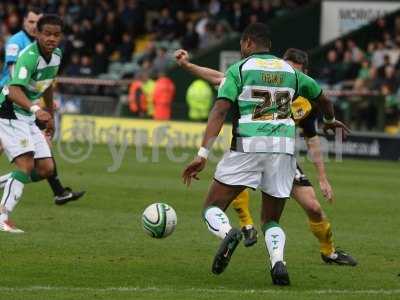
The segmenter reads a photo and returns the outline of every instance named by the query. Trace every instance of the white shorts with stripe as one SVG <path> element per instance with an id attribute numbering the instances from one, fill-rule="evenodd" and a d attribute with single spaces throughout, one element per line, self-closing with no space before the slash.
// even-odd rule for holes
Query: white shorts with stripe
<path id="1" fill-rule="evenodd" d="M 23 154 L 30 152 L 34 153 L 34 159 L 47 158 L 52 157 L 51 151 L 45 137 L 41 131 L 33 121 L 27 121 L 19 119 L 6 119 L 0 118 L 0 138 L 3 149 L 9 160 L 11 162 L 17 157 Z"/>
<path id="2" fill-rule="evenodd" d="M 254 189 L 259 188 L 265 193 L 274 197 L 281 198 L 287 198 L 290 196 L 296 171 L 296 161 L 295 156 L 283 153 L 254 153 L 230 151 L 224 154 L 222 160 L 218 163 L 214 178 L 218 181 L 224 184 L 234 186 L 246 186 Z"/>

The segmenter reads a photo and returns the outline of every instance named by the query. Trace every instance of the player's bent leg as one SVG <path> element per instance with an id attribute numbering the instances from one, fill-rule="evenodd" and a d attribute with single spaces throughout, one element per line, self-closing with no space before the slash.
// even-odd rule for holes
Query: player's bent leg
<path id="1" fill-rule="evenodd" d="M 212 266 L 212 272 L 215 274 L 219 274 L 223 272 L 229 264 L 231 257 L 242 238 L 241 230 L 231 227 L 228 216 L 224 212 L 234 198 L 246 188 L 243 186 L 230 186 L 214 180 L 211 185 L 210 189 L 204 205 L 204 219 L 209 230 L 215 235 L 222 239 L 223 239 L 214 258 Z"/>
<path id="2" fill-rule="evenodd" d="M 37 179 L 44 179 L 49 177 L 53 174 L 54 170 L 54 166 L 53 161 L 51 157 L 46 157 L 48 158 L 35 158 L 35 169 L 33 173 L 37 176 Z"/>
<path id="3" fill-rule="evenodd" d="M 9 216 L 16 206 L 19 200 L 22 195 L 25 184 L 31 182 L 29 175 L 34 167 L 33 157 L 32 153 L 27 153 L 20 155 L 13 160 L 18 170 L 12 171 L 10 177 L 6 182 L 1 201 L 0 206 L 0 231 L 3 231 L 11 233 L 23 233 L 23 231 L 17 228 L 10 219 Z"/>
<path id="4" fill-rule="evenodd" d="M 247 248 L 253 245 L 257 242 L 257 231 L 254 226 L 254 222 L 249 209 L 249 193 L 247 189 L 245 189 L 232 201 L 232 206 L 237 213 L 239 217 L 240 225 L 244 238 L 244 244 Z"/>
<path id="5" fill-rule="evenodd" d="M 63 187 L 63 186 L 58 176 L 58 174 L 56 162 L 53 157 L 54 170 L 53 174 L 51 176 L 47 178 L 47 180 L 54 194 L 54 201 L 56 205 L 63 205 L 71 201 L 75 201 L 81 198 L 85 193 L 85 191 L 74 191 L 69 187 Z"/>
<path id="6" fill-rule="evenodd" d="M 290 281 L 285 262 L 284 261 L 284 250 L 286 237 L 284 232 L 279 223 L 280 217 L 285 206 L 286 198 L 277 198 L 264 193 L 263 194 L 263 198 L 261 216 L 262 228 L 265 238 L 266 246 L 269 254 L 271 265 L 271 271 L 270 271 L 273 284 L 278 285 L 289 285 Z"/>
<path id="7" fill-rule="evenodd" d="M 305 211 L 309 219 L 309 227 L 314 236 L 318 239 L 320 246 L 321 257 L 324 262 L 329 263 L 335 263 L 341 265 L 348 265 L 353 266 L 357 265 L 356 260 L 348 254 L 343 251 L 337 250 L 335 249 L 333 241 L 333 236 L 330 223 L 327 219 L 316 196 L 315 192 L 312 186 L 302 186 L 295 183 L 292 192 L 292 196 Z"/>
<path id="8" fill-rule="evenodd" d="M 77 200 L 82 197 L 85 193 L 85 191 L 81 191 L 75 192 L 71 188 L 67 187 L 63 187 L 58 175 L 56 164 L 50 149 L 51 145 L 51 141 L 48 135 L 44 134 L 36 125 L 32 125 L 31 128 L 32 132 L 34 132 L 33 137 L 35 144 L 35 158 L 51 158 L 53 166 L 53 170 L 51 174 L 45 177 L 47 180 L 54 194 L 54 198 L 55 204 L 60 205 L 66 204 L 68 202 Z M 35 180 L 35 176 L 33 176 L 33 180 Z"/>

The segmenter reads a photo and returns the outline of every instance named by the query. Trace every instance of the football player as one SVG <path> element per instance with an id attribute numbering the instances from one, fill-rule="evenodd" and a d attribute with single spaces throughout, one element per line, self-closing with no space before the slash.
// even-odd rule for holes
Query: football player
<path id="1" fill-rule="evenodd" d="M 314 236 L 318 239 L 320 246 L 321 259 L 328 264 L 334 263 L 340 265 L 346 265 L 353 266 L 357 265 L 356 260 L 350 255 L 343 251 L 336 249 L 334 245 L 331 225 L 326 216 L 318 200 L 314 189 L 311 183 L 297 163 L 295 178 L 291 195 L 304 210 L 308 218 L 309 227 Z M 292 116 L 295 121 L 296 125 L 302 129 L 306 144 L 317 172 L 320 189 L 327 200 L 332 203 L 334 199 L 333 191 L 327 177 L 320 147 L 320 143 L 316 128 L 317 114 L 316 110 L 312 103 L 303 97 L 299 96 L 292 102 Z M 232 203 L 233 207 L 238 214 L 240 222 L 241 229 L 244 236 L 244 245 L 248 247 L 251 246 L 257 242 L 257 234 L 251 214 L 249 210 L 249 194 L 248 190 L 243 190 Z M 197 65 L 190 62 L 188 52 L 182 49 L 175 51 L 175 58 L 178 65 L 196 76 L 200 77 L 214 85 L 219 85 L 224 78 L 224 73 L 208 68 Z M 298 49 L 291 48 L 286 51 L 283 57 L 291 66 L 303 72 L 307 72 L 308 64 L 308 56 L 306 52 Z"/>

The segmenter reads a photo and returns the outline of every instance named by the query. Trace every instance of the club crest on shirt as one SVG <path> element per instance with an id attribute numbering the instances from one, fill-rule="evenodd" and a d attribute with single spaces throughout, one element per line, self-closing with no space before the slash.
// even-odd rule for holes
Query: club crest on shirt
<path id="1" fill-rule="evenodd" d="M 21 139 L 20 142 L 21 147 L 26 148 L 28 145 L 28 140 L 26 139 Z"/>

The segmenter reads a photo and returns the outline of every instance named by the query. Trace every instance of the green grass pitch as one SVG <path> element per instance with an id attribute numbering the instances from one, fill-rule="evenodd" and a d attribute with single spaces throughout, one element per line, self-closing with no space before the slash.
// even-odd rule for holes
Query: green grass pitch
<path id="1" fill-rule="evenodd" d="M 106 146 L 96 146 L 88 160 L 78 164 L 70 164 L 57 155 L 60 176 L 66 185 L 87 190 L 87 195 L 80 201 L 60 207 L 53 205 L 51 192 L 46 183 L 26 185 L 24 195 L 13 216 L 14 222 L 27 233 L 19 235 L 0 233 L 1 260 L 0 299 L 247 299 L 400 299 L 399 221 L 400 203 L 399 193 L 400 163 L 357 160 L 327 163 L 327 170 L 336 194 L 336 203 L 332 205 L 320 200 L 331 222 L 336 245 L 354 255 L 360 263 L 356 268 L 324 265 L 320 259 L 318 243 L 309 231 L 304 213 L 294 201 L 288 202 L 281 222 L 287 234 L 286 259 L 292 283 L 290 287 L 276 287 L 271 284 L 263 238 L 253 247 L 247 249 L 241 244 L 225 272 L 219 276 L 211 274 L 211 263 L 219 242 L 207 229 L 201 218 L 202 203 L 216 164 L 209 164 L 200 179 L 189 190 L 182 185 L 180 175 L 184 164 L 169 162 L 162 150 L 160 163 L 140 163 L 136 161 L 134 149 L 128 148 L 120 170 L 111 173 L 106 169 L 113 164 L 110 152 Z M 140 218 L 145 207 L 154 202 L 166 202 L 174 207 L 178 216 L 178 224 L 175 232 L 168 238 L 161 240 L 149 238 L 142 230 Z M 258 229 L 260 195 L 252 191 L 251 207 Z M 313 165 L 306 162 L 301 165 L 315 184 Z M 0 166 L 3 173 L 11 169 L 3 155 Z M 229 215 L 233 224 L 239 224 L 235 214 L 230 208 Z"/>

